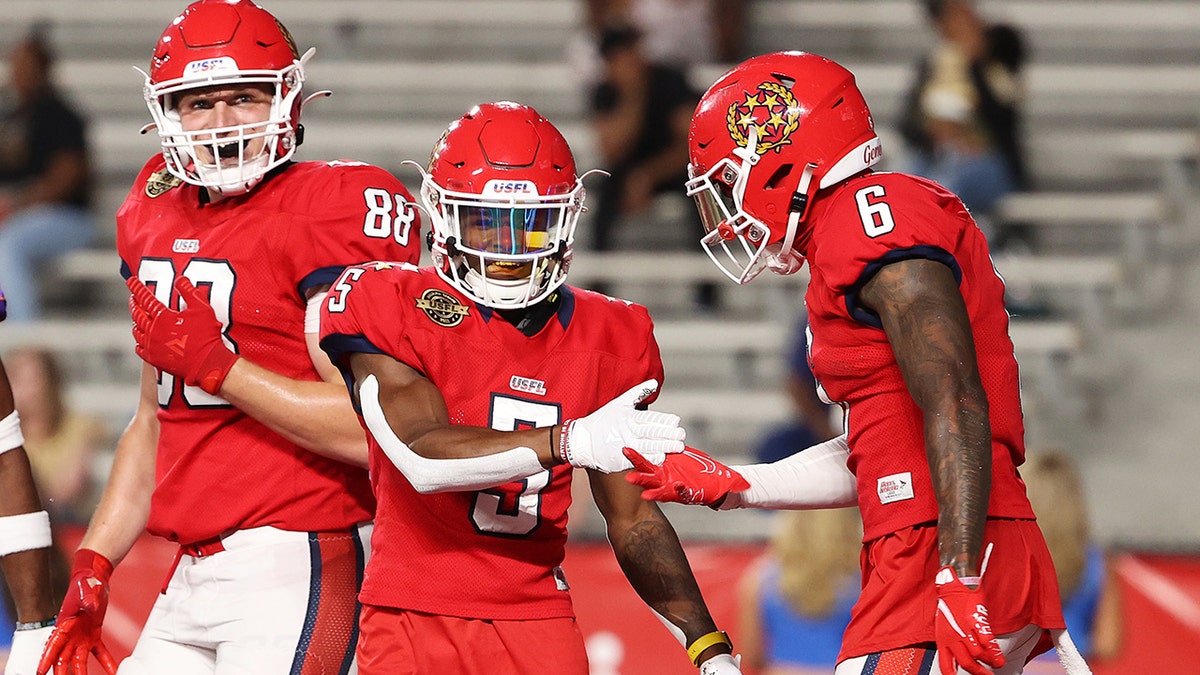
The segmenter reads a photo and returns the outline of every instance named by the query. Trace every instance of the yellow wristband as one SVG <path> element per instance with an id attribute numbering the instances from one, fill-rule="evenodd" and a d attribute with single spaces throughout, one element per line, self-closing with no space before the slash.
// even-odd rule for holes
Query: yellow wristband
<path id="1" fill-rule="evenodd" d="M 694 665 L 698 666 L 698 659 L 701 654 L 710 647 L 717 644 L 726 644 L 732 651 L 732 644 L 727 634 L 723 631 L 714 631 L 697 638 L 691 645 L 687 647 L 687 655 Z"/>

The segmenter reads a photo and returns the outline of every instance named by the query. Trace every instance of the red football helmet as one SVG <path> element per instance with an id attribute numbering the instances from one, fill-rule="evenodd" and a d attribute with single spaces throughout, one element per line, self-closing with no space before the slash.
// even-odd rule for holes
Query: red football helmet
<path id="1" fill-rule="evenodd" d="M 690 126 L 687 194 L 695 198 L 706 233 L 700 241 L 715 264 L 736 283 L 746 283 L 768 266 L 780 274 L 794 273 L 803 265 L 803 255 L 794 248 L 813 194 L 861 172 L 881 160 L 881 149 L 869 109 L 850 71 L 825 57 L 803 52 L 778 52 L 754 57 L 733 68 L 708 89 L 699 103 Z"/>
<path id="2" fill-rule="evenodd" d="M 288 160 L 295 153 L 301 106 L 301 90 L 304 79 L 304 62 L 312 55 L 312 49 L 301 58 L 290 32 L 271 14 L 249 0 L 200 0 L 188 6 L 163 32 L 155 48 L 144 89 L 144 97 L 157 127 L 168 169 L 182 180 L 228 195 L 245 193 L 255 186 L 267 172 Z M 275 87 L 269 118 L 262 122 L 215 129 L 183 131 L 175 103 L 177 93 L 185 90 L 220 85 L 239 85 L 261 83 Z M 254 156 L 245 156 L 249 142 L 260 137 L 264 141 L 262 151 Z M 200 158 L 223 158 L 221 162 L 204 161 Z"/>
<path id="3" fill-rule="evenodd" d="M 559 131 L 533 108 L 512 102 L 479 104 L 449 126 L 435 146 L 422 180 L 421 197 L 432 224 L 430 246 L 439 274 L 476 302 L 499 309 L 521 308 L 540 302 L 564 282 L 572 253 L 571 245 L 585 195 L 569 146 Z"/>

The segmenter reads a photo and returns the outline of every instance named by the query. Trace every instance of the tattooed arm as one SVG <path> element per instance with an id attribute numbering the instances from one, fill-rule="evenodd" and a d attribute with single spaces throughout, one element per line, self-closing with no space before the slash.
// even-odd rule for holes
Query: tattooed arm
<path id="1" fill-rule="evenodd" d="M 607 524 L 607 534 L 620 567 L 633 588 L 643 600 L 668 626 L 686 646 L 717 629 L 704 601 L 679 540 L 672 526 L 654 503 L 643 500 L 640 495 L 642 489 L 625 481 L 623 473 L 607 474 L 588 470 L 593 497 Z M 716 655 L 730 652 L 729 646 L 719 642 L 700 653 L 696 662 L 702 663 Z"/>
<path id="2" fill-rule="evenodd" d="M 939 509 L 938 534 L 940 565 L 950 565 L 959 576 L 977 576 L 991 484 L 991 435 L 987 400 L 979 375 L 973 338 L 964 301 L 950 268 L 934 260 L 914 259 L 887 265 L 862 289 L 861 297 L 864 303 L 879 315 L 910 394 L 923 413 L 926 452 Z"/>

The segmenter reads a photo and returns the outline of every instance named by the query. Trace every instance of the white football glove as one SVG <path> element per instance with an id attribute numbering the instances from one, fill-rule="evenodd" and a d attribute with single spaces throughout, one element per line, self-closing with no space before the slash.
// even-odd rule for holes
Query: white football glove
<path id="1" fill-rule="evenodd" d="M 13 633 L 12 641 L 7 663 L 4 670 L 4 675 L 35 675 L 39 661 L 47 642 L 54 629 L 53 625 L 47 627 L 25 630 L 18 630 Z"/>
<path id="2" fill-rule="evenodd" d="M 719 654 L 705 661 L 700 664 L 699 669 L 700 675 L 741 675 L 740 664 L 741 657 L 728 654 Z"/>
<path id="3" fill-rule="evenodd" d="M 656 380 L 647 380 L 622 394 L 589 415 L 567 421 L 563 426 L 560 439 L 559 456 L 563 461 L 577 467 L 593 469 L 609 473 L 633 469 L 633 465 L 624 455 L 622 449 L 627 446 L 635 450 L 652 463 L 661 464 L 665 458 L 665 454 L 681 452 L 684 448 L 685 431 L 679 426 L 680 416 L 668 413 L 636 410 L 634 406 L 655 392 L 659 386 Z"/>

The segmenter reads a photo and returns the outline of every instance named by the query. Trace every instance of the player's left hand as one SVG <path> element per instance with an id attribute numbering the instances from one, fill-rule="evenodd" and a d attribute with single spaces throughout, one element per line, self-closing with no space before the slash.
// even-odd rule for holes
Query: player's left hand
<path id="1" fill-rule="evenodd" d="M 974 675 L 989 675 L 993 672 L 983 665 L 994 669 L 1002 667 L 1007 661 L 993 634 L 988 617 L 986 602 L 981 586 L 972 589 L 960 579 L 951 567 L 945 566 L 938 571 L 935 581 L 937 586 L 938 602 L 935 623 L 935 636 L 941 675 L 954 675 L 960 668 Z"/>
<path id="2" fill-rule="evenodd" d="M 653 464 L 637 452 L 629 448 L 624 449 L 624 454 L 631 462 L 635 471 L 626 474 L 626 480 L 645 488 L 641 496 L 647 500 L 718 507 L 729 493 L 750 489 L 750 484 L 742 475 L 703 452 L 687 446 L 683 452 L 667 455 L 660 465 Z"/>
<path id="3" fill-rule="evenodd" d="M 699 664 L 699 671 L 700 675 L 741 675 L 740 664 L 741 657 L 728 654 L 718 654 Z"/>
<path id="4" fill-rule="evenodd" d="M 7 662 L 4 671 L 4 675 L 35 675 L 38 663 L 46 643 L 54 629 L 53 625 L 26 630 L 16 630 L 13 634 Z"/>
<path id="5" fill-rule="evenodd" d="M 187 384 L 198 386 L 207 393 L 217 395 L 229 371 L 239 357 L 226 346 L 222 338 L 223 327 L 216 317 L 211 306 L 187 278 L 180 276 L 173 286 L 187 306 L 180 311 L 172 310 L 157 299 L 141 281 L 132 276 L 126 281 L 131 293 L 129 302 L 137 354 L 148 363 L 155 367 L 184 379 Z"/>

